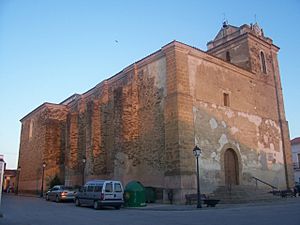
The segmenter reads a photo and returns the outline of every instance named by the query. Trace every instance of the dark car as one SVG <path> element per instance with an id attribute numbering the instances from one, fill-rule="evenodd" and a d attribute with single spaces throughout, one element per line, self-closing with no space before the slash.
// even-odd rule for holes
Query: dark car
<path id="1" fill-rule="evenodd" d="M 71 187 L 66 187 L 62 185 L 57 185 L 47 191 L 46 194 L 46 200 L 49 201 L 54 201 L 58 202 L 65 201 L 73 201 L 75 196 L 75 190 Z"/>

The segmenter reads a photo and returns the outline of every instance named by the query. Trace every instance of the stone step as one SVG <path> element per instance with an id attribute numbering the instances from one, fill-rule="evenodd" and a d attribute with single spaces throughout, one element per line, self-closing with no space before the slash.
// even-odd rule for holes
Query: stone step
<path id="1" fill-rule="evenodd" d="M 225 203 L 223 204 L 232 203 L 247 203 L 263 201 L 275 201 L 282 198 L 278 197 L 280 196 L 275 196 L 271 193 L 268 193 L 272 190 L 271 189 L 265 188 L 257 188 L 254 186 L 241 185 L 238 185 L 229 187 L 222 186 L 218 187 L 211 195 L 210 197 L 212 198 L 221 199 L 220 204 Z"/>

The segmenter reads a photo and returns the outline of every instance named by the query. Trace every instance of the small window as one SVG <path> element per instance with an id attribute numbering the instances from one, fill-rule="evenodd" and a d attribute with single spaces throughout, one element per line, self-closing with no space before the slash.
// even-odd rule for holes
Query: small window
<path id="1" fill-rule="evenodd" d="M 231 62 L 231 58 L 230 53 L 228 50 L 226 53 L 226 60 L 227 62 Z"/>
<path id="2" fill-rule="evenodd" d="M 260 55 L 261 61 L 261 69 L 264 74 L 268 73 L 267 72 L 266 67 L 265 56 L 263 52 L 261 51 Z"/>
<path id="3" fill-rule="evenodd" d="M 33 137 L 32 136 L 33 130 L 33 121 L 31 118 L 29 126 L 29 138 Z"/>
<path id="4" fill-rule="evenodd" d="M 102 186 L 96 185 L 94 191 L 95 192 L 101 192 L 102 190 Z"/>
<path id="5" fill-rule="evenodd" d="M 88 186 L 87 188 L 87 192 L 93 192 L 94 186 Z"/>
<path id="6" fill-rule="evenodd" d="M 113 190 L 113 188 L 112 183 L 107 183 L 105 188 L 105 192 L 112 192 Z"/>
<path id="7" fill-rule="evenodd" d="M 120 184 L 119 183 L 115 183 L 114 186 L 115 193 L 116 192 L 122 192 L 122 189 Z"/>
<path id="8" fill-rule="evenodd" d="M 224 106 L 225 106 L 229 107 L 230 106 L 229 95 L 228 93 L 223 93 L 223 100 Z"/>

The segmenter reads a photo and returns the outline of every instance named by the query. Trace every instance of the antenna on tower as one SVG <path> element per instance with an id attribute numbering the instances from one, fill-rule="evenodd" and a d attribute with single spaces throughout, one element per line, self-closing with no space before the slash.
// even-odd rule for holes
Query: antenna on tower
<path id="1" fill-rule="evenodd" d="M 254 19 L 255 25 L 257 22 L 257 18 L 255 13 L 254 15 Z"/>

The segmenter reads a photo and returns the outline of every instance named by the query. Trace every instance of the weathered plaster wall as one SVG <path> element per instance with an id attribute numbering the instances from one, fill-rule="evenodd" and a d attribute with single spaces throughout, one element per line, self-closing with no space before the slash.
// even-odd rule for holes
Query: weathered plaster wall
<path id="1" fill-rule="evenodd" d="M 276 112 L 276 100 L 274 86 L 259 80 L 250 73 L 241 73 L 232 69 L 216 65 L 216 64 L 206 60 L 192 56 L 189 56 L 189 73 L 191 77 L 191 90 L 194 100 L 195 141 L 203 150 L 201 161 L 201 169 L 203 188 L 208 190 L 219 185 L 224 185 L 224 160 L 222 157 L 226 148 L 231 148 L 235 150 L 238 156 L 240 163 L 240 184 L 250 184 L 252 175 L 280 187 L 285 187 L 284 162 L 282 148 L 281 135 Z M 230 99 L 230 107 L 223 106 L 223 93 L 229 93 Z"/>

